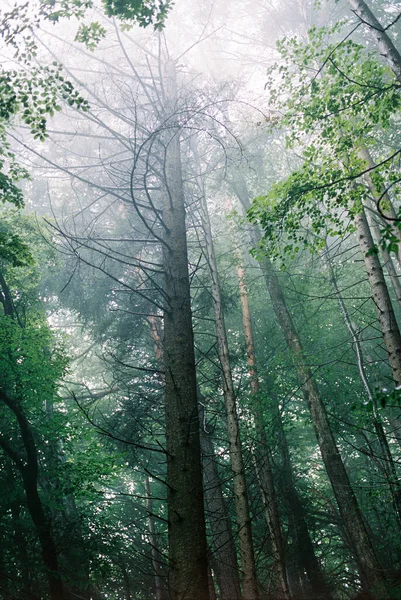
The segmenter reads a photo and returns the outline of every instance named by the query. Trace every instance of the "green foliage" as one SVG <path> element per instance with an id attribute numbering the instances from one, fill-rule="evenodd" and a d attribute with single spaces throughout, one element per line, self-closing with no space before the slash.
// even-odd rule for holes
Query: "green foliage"
<path id="1" fill-rule="evenodd" d="M 8 316 L 0 316 L 0 387 L 8 393 L 24 400 L 29 406 L 29 410 L 43 410 L 43 402 L 54 398 L 56 382 L 62 377 L 66 366 L 66 361 L 61 347 L 55 343 L 52 335 L 43 318 L 39 314 L 30 315 L 23 327 L 14 319 Z"/>
<path id="2" fill-rule="evenodd" d="M 15 51 L 14 58 L 21 68 L 8 68 L 4 66 L 0 71 L 0 202 L 8 202 L 18 207 L 23 206 L 23 197 L 17 182 L 28 177 L 28 172 L 20 166 L 14 152 L 10 147 L 8 136 L 11 127 L 22 122 L 27 125 L 34 139 L 45 140 L 47 136 L 46 126 L 48 117 L 61 110 L 60 101 L 64 100 L 69 105 L 81 110 L 88 110 L 89 105 L 69 81 L 63 77 L 61 65 L 57 64 L 36 66 L 33 61 L 37 53 L 37 46 L 33 34 L 37 21 L 32 22 L 29 13 L 28 3 L 1 15 L 0 34 L 6 45 Z"/>
<path id="3" fill-rule="evenodd" d="M 335 28 L 312 28 L 309 33 L 309 42 L 305 44 L 295 38 L 278 43 L 283 62 L 271 68 L 267 86 L 272 107 L 281 117 L 280 126 L 285 133 L 287 147 L 302 152 L 303 165 L 284 181 L 272 186 L 267 195 L 256 199 L 249 213 L 251 221 L 260 223 L 265 231 L 265 240 L 272 256 L 294 255 L 303 247 L 320 251 L 322 235 L 343 236 L 353 230 L 352 219 L 359 212 L 366 189 L 361 176 L 366 170 L 366 165 L 358 150 L 363 146 L 376 150 L 377 140 L 391 125 L 401 106 L 400 87 L 389 70 L 362 46 L 349 39 L 327 43 L 326 39 L 341 32 L 338 24 Z M 374 183 L 380 190 L 383 183 L 394 181 L 397 153 L 381 163 L 373 174 Z"/>
<path id="4" fill-rule="evenodd" d="M 74 40 L 84 44 L 90 50 L 94 50 L 97 46 L 101 39 L 103 39 L 106 35 L 106 29 L 96 22 L 93 22 L 89 25 L 81 24 Z"/>
<path id="5" fill-rule="evenodd" d="M 23 205 L 23 198 L 17 182 L 28 177 L 27 171 L 19 165 L 14 153 L 10 148 L 8 137 L 9 128 L 21 121 L 26 124 L 34 138 L 43 141 L 47 138 L 47 118 L 61 110 L 60 101 L 65 101 L 67 105 L 85 111 L 89 109 L 89 105 L 71 83 L 62 76 L 62 66 L 58 64 L 37 66 L 34 62 L 38 52 L 35 30 L 45 21 L 56 23 L 65 18 L 84 19 L 88 9 L 93 8 L 93 0 L 39 0 L 34 7 L 31 2 L 15 6 L 10 11 L 0 12 L 0 35 L 6 46 L 14 51 L 14 60 L 21 65 L 21 69 L 11 69 L 4 66 L 0 71 L 0 202 L 9 202 L 19 207 Z M 162 29 L 171 4 L 170 0 L 136 0 L 117 2 L 110 0 L 104 0 L 104 8 L 107 15 L 121 19 L 126 23 L 137 23 L 143 27 L 153 24 L 155 29 Z M 95 49 L 100 40 L 106 36 L 106 29 L 96 21 L 89 24 L 81 23 L 76 35 L 76 40 L 83 43 L 91 50 Z M 37 15 L 32 17 L 32 11 Z"/>
<path id="6" fill-rule="evenodd" d="M 19 236 L 8 231 L 2 231 L 2 224 L 0 224 L 0 262 L 4 262 L 12 265 L 13 267 L 29 265 L 33 263 L 32 255 L 28 246 L 23 242 Z"/>
<path id="7" fill-rule="evenodd" d="M 172 5 L 172 0 L 103 0 L 105 12 L 109 17 L 116 17 L 124 21 L 131 22 L 136 22 L 142 27 L 146 27 L 153 24 L 155 30 L 161 30 L 164 26 L 165 20 Z"/>

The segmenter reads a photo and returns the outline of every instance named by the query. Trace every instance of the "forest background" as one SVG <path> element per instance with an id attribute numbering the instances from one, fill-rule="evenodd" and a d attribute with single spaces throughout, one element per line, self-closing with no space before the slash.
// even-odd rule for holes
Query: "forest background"
<path id="1" fill-rule="evenodd" d="M 393 599 L 401 597 L 401 423 L 400 406 L 401 364 L 400 199 L 401 9 L 397 2 L 368 1 L 206 2 L 35 0 L 1 8 L 0 132 L 0 597 L 5 600 L 298 600 Z"/>

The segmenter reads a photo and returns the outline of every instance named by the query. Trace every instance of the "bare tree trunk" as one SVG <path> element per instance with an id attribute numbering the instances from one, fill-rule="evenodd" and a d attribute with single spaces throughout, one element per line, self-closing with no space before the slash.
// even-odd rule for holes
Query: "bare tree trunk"
<path id="1" fill-rule="evenodd" d="M 205 427 L 201 427 L 200 441 L 201 445 L 204 493 L 207 510 L 207 517 L 209 521 L 213 540 L 214 557 L 210 556 L 208 571 L 208 577 L 210 600 L 216 599 L 210 562 L 213 562 L 213 570 L 216 576 L 221 600 L 241 600 L 241 591 L 235 544 L 231 529 L 231 525 L 223 495 L 220 477 L 218 472 L 213 442 Z M 148 318 L 156 356 L 159 361 L 163 362 L 163 349 L 160 328 L 158 320 L 152 316 Z M 199 415 L 202 424 L 204 414 L 203 405 L 200 401 Z M 164 600 L 164 596 L 157 596 L 157 600 Z M 152 544 L 154 550 L 156 547 L 156 538 Z M 159 563 L 154 564 L 155 573 Z M 202 397 L 198 388 L 198 398 Z"/>
<path id="2" fill-rule="evenodd" d="M 398 81 L 401 83 L 401 56 L 390 38 L 368 6 L 363 0 L 349 0 L 349 3 L 353 12 L 359 17 L 359 19 L 369 27 L 372 37 L 376 40 L 379 50 L 381 57 L 382 55 L 394 73 Z"/>
<path id="3" fill-rule="evenodd" d="M 251 384 L 251 390 L 254 400 L 251 406 L 256 428 L 256 447 L 254 452 L 255 466 L 261 490 L 267 524 L 271 537 L 277 582 L 277 598 L 288 599 L 290 595 L 285 565 L 285 557 L 284 544 L 271 465 L 270 452 L 265 431 L 262 407 L 259 400 L 256 396 L 260 388 L 256 367 L 256 359 L 252 325 L 248 296 L 245 278 L 245 271 L 241 255 L 235 239 L 235 246 L 236 268 L 240 293 L 243 327 L 246 344 L 247 359 Z"/>
<path id="4" fill-rule="evenodd" d="M 165 156 L 165 181 L 166 185 L 162 213 L 164 228 L 163 259 L 164 281 L 164 337 L 163 341 L 165 378 L 168 524 L 170 569 L 169 578 L 170 594 L 173 600 L 209 600 L 207 561 L 207 550 L 201 464 L 200 439 L 195 362 L 185 217 L 185 207 L 180 150 L 180 131 L 178 125 L 174 127 L 174 116 L 170 117 L 169 127 L 164 134 Z M 175 103 L 175 67 L 172 62 L 166 66 L 165 87 L 172 116 Z"/>
<path id="5" fill-rule="evenodd" d="M 223 384 L 223 390 L 226 412 L 230 460 L 233 477 L 233 483 L 238 530 L 242 577 L 243 595 L 246 600 L 258 600 L 258 591 L 252 537 L 251 523 L 243 458 L 235 394 L 231 371 L 227 336 L 221 299 L 220 287 L 211 231 L 211 227 L 202 182 L 198 177 L 198 183 L 201 190 L 201 213 L 206 245 L 206 251 L 211 277 L 211 286 L 216 330 L 218 354 L 222 372 Z"/>
<path id="6" fill-rule="evenodd" d="M 394 380 L 396 386 L 401 386 L 401 337 L 399 329 L 391 302 L 380 261 L 376 253 L 370 252 L 374 245 L 372 235 L 363 208 L 360 213 L 355 217 L 355 223 L 357 227 L 358 237 L 360 247 L 363 257 L 367 274 L 376 308 L 381 330 Z"/>
<path id="7" fill-rule="evenodd" d="M 384 594 L 383 577 L 372 546 L 355 496 L 352 489 L 343 463 L 334 439 L 327 416 L 326 410 L 311 371 L 307 364 L 300 339 L 288 309 L 276 275 L 267 260 L 264 266 L 266 279 L 275 311 L 292 354 L 296 365 L 298 377 L 310 410 L 322 457 L 346 528 L 353 545 L 364 585 L 369 590 Z"/>
<path id="8" fill-rule="evenodd" d="M 262 258 L 260 264 L 276 316 L 285 337 L 296 367 L 298 378 L 311 414 L 314 427 L 325 467 L 330 480 L 345 527 L 352 542 L 363 585 L 367 589 L 376 593 L 383 599 L 387 597 L 387 593 L 384 575 L 376 557 L 370 540 L 355 496 L 350 484 L 349 479 L 332 433 L 324 404 L 310 368 L 307 362 L 299 335 L 287 306 L 279 281 L 268 258 Z M 240 194 L 239 198 L 247 210 L 249 202 L 247 195 Z M 253 228 L 254 245 L 258 244 L 260 238 L 258 232 Z"/>

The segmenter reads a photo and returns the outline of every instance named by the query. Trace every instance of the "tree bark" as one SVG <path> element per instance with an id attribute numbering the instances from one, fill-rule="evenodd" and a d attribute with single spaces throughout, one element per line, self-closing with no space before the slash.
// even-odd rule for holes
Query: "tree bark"
<path id="1" fill-rule="evenodd" d="M 314 553 L 313 545 L 309 534 L 303 509 L 293 481 L 292 466 L 280 414 L 277 407 L 277 420 L 279 427 L 280 446 L 283 459 L 283 476 L 285 480 L 285 493 L 288 497 L 295 537 L 297 541 L 297 553 L 310 582 L 313 597 L 328 600 L 331 595 L 326 585 L 318 562 Z M 266 505 L 271 508 L 267 517 L 270 533 L 274 541 L 276 558 L 279 565 L 279 575 L 283 597 L 289 596 L 290 592 L 287 574 L 285 552 L 270 461 L 269 452 L 260 404 L 255 399 L 254 408 L 255 422 L 258 433 L 258 447 L 266 450 L 260 460 L 260 464 L 267 466 L 264 474 L 263 468 L 258 470 L 264 477 L 264 493 L 266 497 Z M 255 349 L 247 289 L 245 279 L 245 273 L 239 249 L 236 244 L 237 273 L 239 284 L 244 333 L 246 342 L 247 356 L 252 393 L 257 394 L 260 388 L 256 365 Z M 303 590 L 298 587 L 294 591 L 295 598 Z M 310 592 L 306 592 L 309 598 L 311 598 Z M 298 578 L 302 580 L 302 575 Z M 301 584 L 301 588 L 305 587 Z"/>
<path id="2" fill-rule="evenodd" d="M 368 6 L 363 0 L 349 0 L 349 3 L 353 12 L 358 16 L 361 21 L 369 27 L 372 37 L 376 40 L 380 54 L 386 61 L 394 73 L 398 81 L 401 83 L 401 56 L 394 44 L 386 32 Z"/>
<path id="3" fill-rule="evenodd" d="M 401 230 L 394 224 L 397 217 L 397 215 L 392 203 L 389 193 L 385 191 L 384 186 L 382 186 L 378 189 L 373 181 L 370 172 L 365 175 L 372 197 L 372 201 L 378 203 L 381 199 L 383 215 L 380 215 L 380 218 L 387 227 L 390 226 L 393 234 L 398 239 L 399 245 L 397 255 L 398 263 L 401 264 Z M 369 151 L 365 146 L 362 146 L 359 151 L 360 156 L 366 163 L 367 167 L 373 171 L 375 167 L 375 164 Z M 396 294 L 398 299 L 398 288 L 401 286 L 397 277 L 398 287 L 396 283 L 392 283 L 397 287 Z M 380 240 L 380 232 L 378 232 L 378 240 Z"/>
<path id="4" fill-rule="evenodd" d="M 260 389 L 259 379 L 257 374 L 255 349 L 252 324 L 244 268 L 242 259 L 235 236 L 234 232 L 236 267 L 239 288 L 243 327 L 246 345 L 247 359 L 253 400 L 251 405 L 256 429 L 256 447 L 254 452 L 255 466 L 260 486 L 267 524 L 270 532 L 275 565 L 277 584 L 276 598 L 289 599 L 290 595 L 285 565 L 285 554 L 284 545 L 271 464 L 270 453 L 265 430 L 262 407 L 257 396 Z"/>
<path id="5" fill-rule="evenodd" d="M 246 600 L 258 600 L 258 592 L 252 537 L 251 522 L 243 457 L 234 386 L 231 371 L 228 343 L 221 298 L 220 286 L 211 232 L 211 228 L 202 181 L 197 180 L 201 191 L 201 215 L 206 245 L 206 251 L 211 278 L 211 287 L 216 331 L 218 355 L 221 367 L 223 383 L 223 391 L 226 413 L 231 468 L 233 475 L 233 483 L 238 531 L 242 578 L 243 595 Z"/>
<path id="6" fill-rule="evenodd" d="M 395 266 L 391 257 L 389 253 L 386 249 L 381 248 L 380 253 L 383 260 L 383 264 L 387 272 L 397 300 L 398 304 L 401 309 L 401 284 L 400 277 L 397 272 Z M 372 214 L 369 220 L 369 224 L 374 234 L 376 242 L 379 246 L 380 243 L 380 232 L 378 224 L 375 220 L 375 216 Z"/>
<path id="7" fill-rule="evenodd" d="M 167 474 L 168 521 L 170 570 L 169 575 L 170 596 L 174 600 L 208 600 L 209 596 L 207 564 L 207 551 L 202 480 L 195 360 L 185 219 L 185 207 L 180 150 L 180 130 L 174 119 L 175 97 L 175 67 L 172 61 L 167 64 L 164 85 L 169 102 L 166 109 L 170 111 L 169 127 L 164 133 L 163 142 L 165 149 L 165 191 L 162 212 L 164 227 L 163 259 L 164 281 L 164 336 L 163 340 L 165 376 Z"/>
<path id="8" fill-rule="evenodd" d="M 374 246 L 372 235 L 367 220 L 363 207 L 361 211 L 355 218 L 355 223 L 357 227 L 358 239 L 372 293 L 373 300 L 375 304 L 380 326 L 395 384 L 397 387 L 401 385 L 401 337 L 399 328 L 397 323 L 380 262 L 379 258 L 376 253 L 369 252 Z"/>
<path id="9" fill-rule="evenodd" d="M 294 542 L 295 566 L 296 578 L 294 594 L 296 598 L 301 597 L 307 599 L 312 598 L 321 600 L 333 598 L 327 585 L 318 560 L 315 554 L 307 523 L 305 510 L 296 488 L 295 481 L 289 449 L 280 411 L 277 405 L 275 421 L 277 425 L 278 445 L 281 456 L 282 467 L 281 471 L 284 494 L 288 509 L 291 532 Z M 305 573 L 308 578 L 305 582 Z"/>

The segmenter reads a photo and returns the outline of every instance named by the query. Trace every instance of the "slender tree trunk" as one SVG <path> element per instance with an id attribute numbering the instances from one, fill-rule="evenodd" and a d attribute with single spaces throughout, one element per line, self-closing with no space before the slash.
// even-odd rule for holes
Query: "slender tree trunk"
<path id="1" fill-rule="evenodd" d="M 213 567 L 216 577 L 221 600 L 241 600 L 241 592 L 237 561 L 236 550 L 231 528 L 231 524 L 222 491 L 221 482 L 217 467 L 216 458 L 213 443 L 209 433 L 203 432 L 201 436 L 201 445 L 203 457 L 203 470 L 205 494 L 207 512 L 211 530 L 214 561 Z"/>
<path id="2" fill-rule="evenodd" d="M 367 396 L 372 405 L 373 411 L 373 424 L 375 431 L 381 450 L 384 462 L 384 471 L 391 494 L 396 517 L 398 521 L 399 526 L 401 526 L 401 509 L 399 501 L 401 494 L 401 487 L 395 464 L 387 439 L 377 406 L 377 402 L 365 373 L 362 349 L 358 334 L 351 322 L 346 306 L 340 293 L 330 260 L 326 246 L 326 262 L 330 273 L 330 277 L 344 321 L 353 341 L 353 346 L 357 359 L 359 374 Z"/>
<path id="3" fill-rule="evenodd" d="M 363 0 L 349 0 L 349 3 L 353 12 L 359 17 L 362 22 L 368 25 L 372 37 L 376 40 L 380 54 L 386 61 L 394 73 L 398 81 L 401 83 L 401 56 L 394 44 L 386 32 L 368 6 Z"/>
<path id="4" fill-rule="evenodd" d="M 264 481 L 265 506 L 267 507 L 267 519 L 274 546 L 276 558 L 279 566 L 279 577 L 282 597 L 287 597 L 289 593 L 284 546 L 270 461 L 269 451 L 260 404 L 256 399 L 253 405 L 255 422 L 258 433 L 257 441 L 259 449 L 263 455 L 259 459 L 259 464 L 264 466 L 258 470 Z M 331 597 L 323 578 L 311 541 L 300 501 L 293 482 L 292 467 L 280 415 L 278 415 L 281 428 L 279 435 L 284 437 L 282 446 L 282 450 L 285 454 L 284 468 L 291 477 L 286 476 L 286 488 L 292 487 L 291 494 L 291 507 L 295 509 L 294 527 L 298 530 L 297 537 L 299 541 L 297 550 L 310 581 L 314 597 L 321 597 L 327 600 Z M 239 284 L 243 324 L 252 394 L 257 394 L 260 387 L 257 373 L 255 349 L 247 289 L 243 264 L 238 246 L 236 246 L 237 273 Z"/>
<path id="5" fill-rule="evenodd" d="M 378 562 L 371 543 L 355 496 L 350 484 L 348 476 L 334 439 L 324 404 L 310 368 L 307 362 L 299 335 L 287 306 L 279 281 L 268 258 L 262 258 L 260 264 L 270 296 L 275 314 L 285 337 L 296 367 L 298 378 L 311 414 L 314 427 L 325 467 L 331 483 L 343 521 L 352 542 L 362 581 L 364 587 L 378 594 L 384 599 L 387 594 L 384 575 Z M 260 238 L 258 232 L 253 229 L 254 245 L 258 244 Z M 244 208 L 248 209 L 248 197 L 242 197 Z"/>
<path id="6" fill-rule="evenodd" d="M 227 336 L 221 299 L 220 287 L 211 231 L 211 227 L 202 182 L 198 177 L 198 183 L 201 190 L 201 213 L 206 245 L 206 251 L 211 277 L 211 286 L 216 330 L 218 354 L 222 372 L 223 384 L 223 391 L 225 404 L 229 445 L 230 462 L 233 475 L 233 483 L 238 530 L 242 577 L 243 597 L 247 600 L 258 600 L 258 591 L 252 537 L 251 520 L 250 515 L 239 425 L 234 387 L 231 371 Z"/>
<path id="7" fill-rule="evenodd" d="M 251 406 L 256 428 L 256 447 L 254 452 L 255 466 L 260 485 L 267 523 L 271 537 L 277 582 L 277 598 L 288 599 L 290 595 L 285 565 L 285 555 L 284 544 L 271 465 L 270 452 L 265 431 L 262 406 L 257 395 L 260 388 L 256 367 L 256 359 L 252 325 L 244 268 L 242 258 L 235 239 L 235 248 L 236 266 L 240 295 L 243 327 L 246 345 L 248 367 L 249 371 L 253 401 Z"/>
<path id="8" fill-rule="evenodd" d="M 175 87 L 175 66 L 171 61 L 167 64 L 164 84 L 171 112 L 170 126 L 164 134 L 163 142 L 166 149 L 165 158 L 165 181 L 166 185 L 162 213 L 164 225 L 163 263 L 164 277 L 164 337 L 163 341 L 165 377 L 168 522 L 170 567 L 169 580 L 170 595 L 173 600 L 209 600 L 207 562 L 207 550 L 202 479 L 195 362 L 185 219 L 185 205 L 181 166 L 179 126 L 174 127 Z"/>
<path id="9" fill-rule="evenodd" d="M 401 309 L 401 284 L 400 277 L 397 272 L 395 266 L 389 252 L 385 249 L 380 248 L 380 252 L 383 260 L 383 264 L 386 269 L 398 303 Z M 380 243 L 380 236 L 381 238 L 379 227 L 375 220 L 375 216 L 370 214 L 369 224 L 374 234 L 376 242 L 379 246 Z"/>
<path id="10" fill-rule="evenodd" d="M 357 227 L 358 238 L 360 247 L 363 257 L 367 274 L 376 308 L 382 334 L 396 386 L 401 386 L 401 337 L 400 333 L 383 273 L 379 258 L 375 253 L 369 252 L 374 245 L 372 236 L 363 207 L 361 211 L 355 218 L 355 223 Z"/>
<path id="11" fill-rule="evenodd" d="M 299 336 L 287 307 L 286 302 L 276 275 L 267 260 L 264 266 L 266 279 L 275 311 L 294 359 L 299 380 L 309 407 L 322 456 L 346 528 L 353 545 L 363 581 L 365 587 L 378 593 L 384 593 L 383 578 L 354 494 L 332 433 L 326 410 L 311 371 L 307 364 Z"/>

